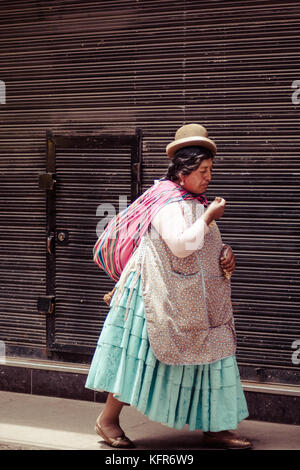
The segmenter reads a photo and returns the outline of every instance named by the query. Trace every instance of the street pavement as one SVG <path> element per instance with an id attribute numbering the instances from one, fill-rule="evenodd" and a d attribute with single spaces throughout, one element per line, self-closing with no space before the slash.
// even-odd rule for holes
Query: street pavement
<path id="1" fill-rule="evenodd" d="M 112 450 L 95 433 L 94 428 L 95 420 L 105 404 L 92 402 L 1 391 L 0 396 L 0 450 Z M 186 427 L 180 431 L 152 421 L 132 407 L 127 406 L 122 409 L 120 423 L 128 436 L 135 442 L 136 448 L 132 451 L 144 450 L 167 451 L 174 450 L 191 451 L 205 450 L 201 444 L 202 432 L 197 430 L 192 432 Z M 254 450 L 300 450 L 300 426 L 254 421 L 248 419 L 239 424 L 238 430 L 239 434 L 246 437 L 252 441 Z"/>

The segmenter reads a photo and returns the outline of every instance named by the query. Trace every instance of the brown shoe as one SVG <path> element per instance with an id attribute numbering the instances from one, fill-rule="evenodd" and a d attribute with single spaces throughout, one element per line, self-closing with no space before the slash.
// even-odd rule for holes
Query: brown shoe
<path id="1" fill-rule="evenodd" d="M 95 429 L 95 430 L 98 435 L 102 437 L 106 444 L 107 444 L 111 447 L 116 448 L 134 448 L 135 446 L 131 440 L 123 433 L 122 435 L 115 438 L 112 438 L 106 435 L 106 434 L 101 427 L 99 423 L 99 417 L 96 422 Z"/>
<path id="2" fill-rule="evenodd" d="M 214 433 L 210 432 L 203 432 L 203 438 L 202 443 L 207 447 L 213 447 L 227 449 L 249 449 L 253 446 L 250 441 L 244 438 L 239 437 L 237 434 L 231 431 L 223 431 Z"/>

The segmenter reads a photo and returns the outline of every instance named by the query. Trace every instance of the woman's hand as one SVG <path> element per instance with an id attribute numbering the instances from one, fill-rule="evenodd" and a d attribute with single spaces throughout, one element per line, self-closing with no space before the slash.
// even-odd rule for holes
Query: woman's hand
<path id="1" fill-rule="evenodd" d="M 220 197 L 216 197 L 213 202 L 209 205 L 203 216 L 202 216 L 207 224 L 208 225 L 214 220 L 216 220 L 222 217 L 224 213 L 225 210 L 226 200 Z"/>
<path id="2" fill-rule="evenodd" d="M 235 269 L 236 265 L 235 260 L 235 256 L 232 250 L 232 248 L 228 245 L 224 245 L 221 251 L 220 260 L 221 267 L 225 274 L 228 273 L 230 278 Z"/>

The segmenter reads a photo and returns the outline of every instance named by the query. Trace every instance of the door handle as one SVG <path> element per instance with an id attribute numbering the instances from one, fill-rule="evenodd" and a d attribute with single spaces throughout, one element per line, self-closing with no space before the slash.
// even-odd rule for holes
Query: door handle
<path id="1" fill-rule="evenodd" d="M 58 230 L 56 232 L 56 242 L 60 245 L 67 245 L 69 242 L 69 231 L 67 230 L 62 230 L 64 231 Z"/>
<path id="2" fill-rule="evenodd" d="M 55 254 L 54 253 L 54 242 L 55 236 L 54 238 L 54 233 L 50 233 L 47 237 L 47 252 L 51 255 Z"/>

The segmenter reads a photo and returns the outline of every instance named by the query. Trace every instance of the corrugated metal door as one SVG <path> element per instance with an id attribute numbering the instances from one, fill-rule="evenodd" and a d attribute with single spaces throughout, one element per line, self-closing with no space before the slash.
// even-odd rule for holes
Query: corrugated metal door
<path id="1" fill-rule="evenodd" d="M 138 130 L 135 136 L 68 136 L 47 134 L 47 173 L 41 175 L 41 185 L 46 189 L 47 199 L 47 270 L 47 296 L 39 299 L 40 305 L 46 306 L 44 312 L 47 318 L 47 353 L 59 352 L 91 355 L 108 310 L 107 306 L 103 300 L 103 295 L 112 289 L 115 283 L 93 263 L 92 249 L 100 233 L 100 227 L 134 199 L 140 193 L 141 134 Z M 49 179 L 54 182 L 49 189 Z M 46 300 L 50 300 L 48 307 Z"/>

